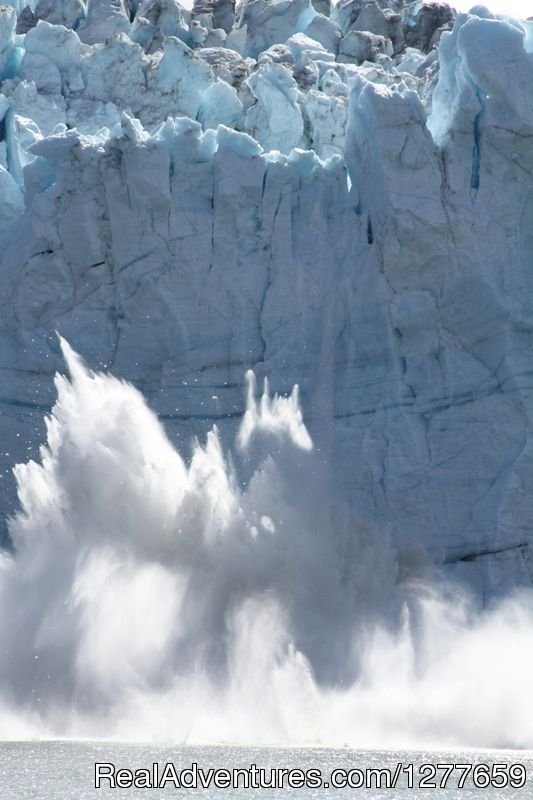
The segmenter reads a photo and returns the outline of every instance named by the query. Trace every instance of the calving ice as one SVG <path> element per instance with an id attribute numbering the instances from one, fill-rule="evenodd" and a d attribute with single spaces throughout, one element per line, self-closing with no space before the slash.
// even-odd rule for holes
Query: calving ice
<path id="1" fill-rule="evenodd" d="M 6 656 L 0 664 L 0 731 L 5 735 L 70 736 L 168 740 L 191 743 L 240 742 L 374 745 L 427 742 L 439 745 L 532 746 L 533 730 L 528 697 L 530 657 L 533 653 L 533 591 L 527 588 L 484 610 L 418 559 L 402 561 L 389 538 L 368 530 L 339 499 L 304 423 L 297 396 L 259 396 L 250 375 L 246 410 L 232 455 L 224 452 L 217 429 L 211 430 L 204 445 L 197 442 L 187 465 L 136 388 L 107 374 L 91 372 L 63 340 L 61 344 L 71 377 L 55 376 L 57 399 L 47 423 L 47 439 L 38 460 L 16 467 L 20 509 L 8 527 L 16 553 L 2 556 L 0 571 L 0 634 Z"/>

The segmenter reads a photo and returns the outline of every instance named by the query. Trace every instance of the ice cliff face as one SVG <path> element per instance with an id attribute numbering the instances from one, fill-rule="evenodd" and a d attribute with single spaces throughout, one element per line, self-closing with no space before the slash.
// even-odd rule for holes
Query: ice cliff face
<path id="1" fill-rule="evenodd" d="M 299 381 L 307 424 L 344 493 L 364 522 L 389 532 L 407 551 L 425 545 L 432 557 L 492 591 L 532 580 L 533 504 L 533 64 L 528 24 L 495 18 L 481 6 L 457 18 L 446 4 L 345 0 L 330 8 L 328 0 L 249 0 L 235 8 L 232 0 L 197 0 L 191 13 L 172 0 L 42 0 L 0 6 L 0 165 L 1 320 L 0 341 L 3 509 L 12 509 L 11 466 L 31 454 L 42 439 L 42 419 L 53 400 L 52 373 L 62 367 L 56 329 L 88 360 L 136 383 L 171 431 L 185 441 L 216 423 L 230 436 L 244 408 L 243 376 L 249 366 L 283 392 Z"/>

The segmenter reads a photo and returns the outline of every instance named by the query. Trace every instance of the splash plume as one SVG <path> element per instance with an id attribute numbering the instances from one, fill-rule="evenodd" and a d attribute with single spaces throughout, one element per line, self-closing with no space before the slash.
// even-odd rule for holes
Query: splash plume
<path id="1" fill-rule="evenodd" d="M 248 375 L 248 405 L 236 443 L 235 458 L 224 453 L 216 428 L 203 444 L 196 442 L 188 465 L 172 445 L 158 421 L 135 388 L 109 375 L 89 371 L 65 341 L 61 342 L 70 377 L 56 376 L 57 401 L 47 422 L 47 439 L 38 461 L 16 467 L 20 510 L 9 524 L 15 554 L 3 554 L 0 563 L 0 736 L 91 736 L 188 742 L 305 743 L 368 745 L 452 744 L 533 746 L 533 729 L 529 669 L 533 654 L 533 592 L 524 592 L 483 613 L 438 577 L 398 568 L 397 554 L 387 539 L 365 529 L 341 503 L 314 450 L 299 407 L 297 388 L 289 398 L 269 395 L 267 385 L 259 401 L 253 375 Z M 245 463 L 246 480 L 239 476 L 238 463 Z"/>

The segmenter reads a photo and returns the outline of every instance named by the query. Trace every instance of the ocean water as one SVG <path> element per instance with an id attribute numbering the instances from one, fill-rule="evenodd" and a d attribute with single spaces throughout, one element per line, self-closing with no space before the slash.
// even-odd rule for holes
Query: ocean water
<path id="1" fill-rule="evenodd" d="M 93 800 L 116 797 L 125 800 L 201 797 L 205 800 L 231 798 L 268 798 L 272 800 L 318 798 L 325 800 L 351 798 L 420 800 L 424 798 L 438 798 L 442 800 L 471 800 L 475 798 L 490 798 L 494 800 L 508 800 L 533 797 L 533 753 L 529 751 L 375 751 L 316 748 L 252 748 L 227 746 L 177 747 L 99 742 L 50 741 L 46 742 L 0 742 L 0 791 L 3 800 Z M 407 786 L 408 773 L 404 772 L 395 788 L 376 788 L 375 779 L 372 788 L 264 788 L 177 788 L 172 784 L 160 789 L 148 788 L 95 788 L 95 763 L 113 763 L 117 769 L 153 769 L 153 763 L 159 763 L 160 775 L 166 763 L 174 764 L 177 772 L 196 763 L 207 775 L 208 768 L 219 769 L 249 768 L 253 763 L 271 779 L 271 771 L 284 768 L 294 770 L 320 769 L 325 777 L 335 769 L 353 770 L 388 769 L 392 775 L 400 762 L 404 768 L 413 765 L 413 789 Z M 419 788 L 420 779 L 430 771 L 427 764 L 476 764 L 501 765 L 499 776 L 496 781 L 501 783 L 512 765 L 521 765 L 527 777 L 524 787 L 476 788 L 469 776 L 462 788 L 457 788 L 462 771 L 457 769 L 450 773 L 443 788 Z M 442 767 L 437 772 L 437 784 L 446 776 Z M 517 779 L 522 772 L 515 769 Z"/>

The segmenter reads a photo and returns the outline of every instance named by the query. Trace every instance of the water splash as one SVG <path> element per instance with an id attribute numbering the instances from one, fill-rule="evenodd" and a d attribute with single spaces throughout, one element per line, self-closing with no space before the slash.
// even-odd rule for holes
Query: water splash
<path id="1" fill-rule="evenodd" d="M 270 397 L 267 384 L 259 401 L 253 375 L 248 374 L 248 403 L 236 444 L 238 459 L 224 455 L 216 428 L 202 445 L 196 441 L 188 466 L 168 440 L 160 424 L 135 388 L 109 375 L 90 372 L 65 341 L 61 342 L 71 379 L 56 375 L 57 401 L 47 422 L 47 443 L 41 449 L 40 460 L 15 468 L 21 511 L 9 522 L 16 555 L 0 556 L 0 736 L 88 736 L 204 742 L 353 744 L 363 746 L 450 744 L 488 746 L 533 746 L 533 729 L 529 669 L 533 653 L 533 593 L 525 592 L 480 615 L 467 599 L 432 577 L 432 584 L 399 568 L 391 543 L 360 525 L 339 501 L 305 427 L 295 389 L 290 397 Z"/>

